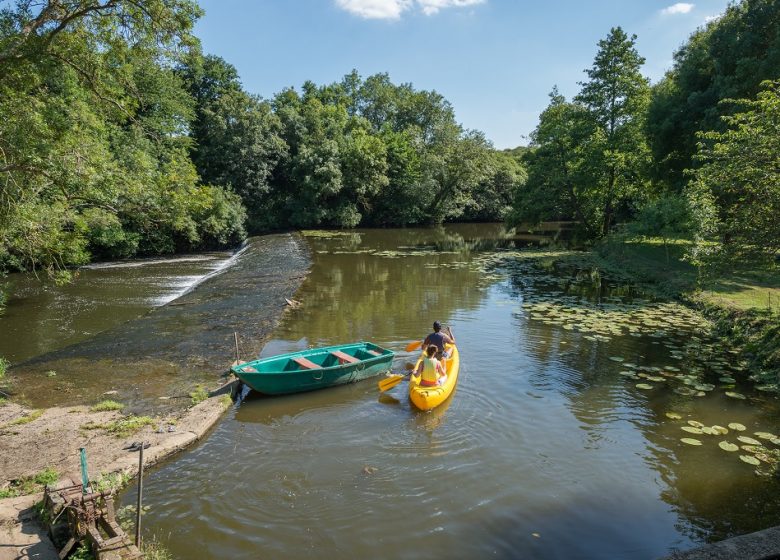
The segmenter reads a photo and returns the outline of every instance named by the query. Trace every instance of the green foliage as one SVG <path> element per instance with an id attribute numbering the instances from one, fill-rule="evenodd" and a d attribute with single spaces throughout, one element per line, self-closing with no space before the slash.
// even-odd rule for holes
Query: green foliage
<path id="1" fill-rule="evenodd" d="M 120 470 L 119 472 L 109 473 L 108 474 L 102 473 L 98 479 L 91 482 L 94 492 L 102 492 L 112 490 L 120 490 L 126 486 L 129 481 L 134 477 L 128 473 Z"/>
<path id="2" fill-rule="evenodd" d="M 193 406 L 198 404 L 204 401 L 209 398 L 209 392 L 204 386 L 199 384 L 196 387 L 194 391 L 190 392 L 191 403 Z"/>
<path id="3" fill-rule="evenodd" d="M 652 237 L 658 237 L 662 239 L 665 251 L 667 264 L 669 260 L 668 242 L 672 239 L 689 237 L 692 229 L 692 223 L 691 210 L 687 199 L 679 195 L 670 194 L 651 200 L 640 208 L 635 220 L 628 225 L 627 229 L 628 233 L 635 236 Z"/>
<path id="4" fill-rule="evenodd" d="M 575 220 L 583 234 L 590 238 L 602 237 L 609 233 L 615 223 L 631 218 L 642 195 L 649 155 L 643 132 L 645 112 L 649 96 L 649 86 L 639 69 L 644 62 L 635 49 L 635 36 L 628 37 L 620 28 L 613 28 L 605 40 L 601 40 L 592 68 L 586 70 L 589 80 L 581 84 L 582 89 L 573 102 L 568 102 L 554 88 L 550 104 L 540 117 L 540 122 L 532 137 L 533 150 L 524 156 L 528 166 L 528 180 L 524 188 L 518 190 L 510 222 L 514 224 L 529 223 L 534 224 L 547 220 Z"/>
<path id="5" fill-rule="evenodd" d="M 9 363 L 5 358 L 0 357 L 0 380 L 3 380 L 7 372 L 7 370 L 10 364 Z"/>
<path id="6" fill-rule="evenodd" d="M 694 167 L 699 131 L 723 130 L 721 116 L 731 114 L 734 107 L 720 102 L 726 99 L 754 98 L 759 91 L 761 82 L 770 79 L 777 79 L 780 66 L 780 4 L 774 0 L 742 0 L 727 7 L 723 16 L 696 31 L 675 55 L 673 68 L 654 88 L 648 116 L 648 139 L 652 148 L 654 164 L 653 175 L 661 184 L 679 190 L 688 180 L 683 170 Z"/>
<path id="7" fill-rule="evenodd" d="M 123 409 L 125 405 L 121 403 L 111 400 L 104 400 L 90 407 L 90 411 L 95 412 L 111 411 L 115 411 Z"/>
<path id="8" fill-rule="evenodd" d="M 780 180 L 780 82 L 765 82 L 763 91 L 759 93 L 755 101 L 742 101 L 743 111 L 723 118 L 729 128 L 722 132 L 712 131 L 701 134 L 702 141 L 698 157 L 702 165 L 695 173 L 690 188 L 690 195 L 697 207 L 699 232 L 695 258 L 705 264 L 773 263 L 780 255 Z"/>
<path id="9" fill-rule="evenodd" d="M 125 437 L 133 434 L 142 429 L 143 427 L 154 424 L 154 420 L 147 416 L 137 416 L 131 415 L 115 421 L 107 423 L 101 426 L 95 425 L 90 427 L 105 429 L 108 432 L 113 434 L 117 437 Z"/>
<path id="10" fill-rule="evenodd" d="M 69 556 L 69 560 L 94 560 L 95 558 L 89 545 L 86 541 L 82 541 L 79 545 L 77 549 Z"/>
<path id="11" fill-rule="evenodd" d="M 170 68 L 184 56 L 197 52 L 197 41 L 189 34 L 201 11 L 191 0 L 149 0 L 141 4 L 124 0 L 102 3 L 79 0 L 36 10 L 29 8 L 29 2 L 20 1 L 0 11 L 0 115 L 0 181 L 0 270 L 42 270 L 61 280 L 67 280 L 66 268 L 86 263 L 93 258 L 111 258 L 213 247 L 234 243 L 243 237 L 243 210 L 238 197 L 217 187 L 200 186 L 188 153 L 190 142 L 186 135 L 193 112 L 193 103 L 180 78 Z"/>
<path id="12" fill-rule="evenodd" d="M 42 491 L 46 485 L 57 483 L 60 474 L 54 469 L 50 467 L 46 467 L 45 469 L 34 475 L 12 481 L 6 488 L 0 489 L 0 499 L 27 495 Z"/>

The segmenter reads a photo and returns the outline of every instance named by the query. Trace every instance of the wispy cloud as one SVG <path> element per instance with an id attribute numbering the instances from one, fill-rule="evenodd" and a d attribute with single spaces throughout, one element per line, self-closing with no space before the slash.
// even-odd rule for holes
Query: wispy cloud
<path id="1" fill-rule="evenodd" d="M 336 6 L 357 16 L 367 19 L 381 19 L 396 20 L 400 18 L 404 12 L 417 8 L 427 15 L 434 15 L 443 9 L 473 6 L 488 1 L 486 0 L 336 0 Z"/>
<path id="2" fill-rule="evenodd" d="M 695 5 L 691 3 L 686 3 L 680 2 L 667 7 L 661 10 L 661 15 L 670 15 L 685 14 L 689 13 L 693 9 Z"/>
<path id="3" fill-rule="evenodd" d="M 721 18 L 723 14 L 717 14 L 719 15 L 715 15 L 707 16 L 705 17 L 704 22 L 706 24 L 717 20 Z"/>

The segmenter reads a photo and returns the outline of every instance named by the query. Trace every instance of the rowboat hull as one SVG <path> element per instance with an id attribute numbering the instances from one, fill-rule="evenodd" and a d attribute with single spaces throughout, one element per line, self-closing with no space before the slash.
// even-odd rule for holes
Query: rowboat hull
<path id="1" fill-rule="evenodd" d="M 233 373 L 255 391 L 269 395 L 277 395 L 311 391 L 348 383 L 357 382 L 390 370 L 394 354 L 393 352 L 368 342 L 356 343 L 310 349 L 239 364 L 230 368 Z"/>
<path id="2" fill-rule="evenodd" d="M 445 367 L 447 374 L 447 379 L 443 385 L 430 387 L 420 385 L 421 376 L 411 375 L 409 383 L 409 396 L 410 400 L 415 407 L 421 410 L 430 410 L 442 404 L 452 393 L 457 383 L 459 371 L 459 353 L 456 345 L 448 345 L 452 353 L 451 357 L 447 359 Z M 422 355 L 415 366 L 416 370 L 422 360 Z"/>

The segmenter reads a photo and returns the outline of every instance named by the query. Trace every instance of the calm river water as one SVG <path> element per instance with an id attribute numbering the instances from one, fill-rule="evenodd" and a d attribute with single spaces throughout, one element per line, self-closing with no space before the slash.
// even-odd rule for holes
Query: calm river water
<path id="1" fill-rule="evenodd" d="M 344 233 L 312 232 L 304 236 L 313 258 L 311 273 L 295 296 L 303 305 L 286 315 L 261 353 L 267 355 L 318 345 L 366 339 L 397 351 L 394 369 L 401 371 L 416 357 L 402 351 L 406 344 L 425 335 L 435 318 L 452 326 L 461 352 L 462 373 L 453 399 L 428 414 L 411 409 L 403 384 L 381 396 L 374 380 L 318 392 L 275 398 L 253 397 L 231 412 L 204 443 L 147 474 L 145 481 L 145 538 L 159 538 L 177 558 L 560 558 L 649 559 L 702 543 L 780 523 L 779 483 L 738 458 L 749 451 L 725 452 L 717 443 L 765 432 L 778 433 L 778 399 L 728 381 L 738 364 L 706 339 L 701 321 L 681 307 L 644 298 L 625 287 L 611 286 L 586 270 L 555 266 L 553 256 L 526 251 L 526 241 L 505 237 L 498 225 L 459 225 L 438 229 L 375 230 Z M 722 435 L 700 434 L 730 423 L 743 424 L 746 430 Z M 134 486 L 123 495 L 126 505 L 135 501 Z M 702 444 L 686 445 L 685 436 Z"/>

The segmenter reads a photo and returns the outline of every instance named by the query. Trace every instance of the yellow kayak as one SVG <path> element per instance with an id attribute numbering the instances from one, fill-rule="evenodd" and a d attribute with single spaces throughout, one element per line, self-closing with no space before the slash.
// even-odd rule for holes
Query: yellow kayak
<path id="1" fill-rule="evenodd" d="M 420 385 L 421 376 L 411 375 L 409 383 L 409 397 L 414 406 L 421 410 L 429 410 L 434 408 L 446 400 L 452 393 L 456 385 L 459 371 L 459 353 L 456 345 L 446 345 L 452 355 L 446 360 L 445 367 L 447 374 L 447 378 L 444 384 L 440 386 L 433 386 L 429 387 Z M 418 367 L 422 360 L 422 355 L 415 365 L 415 369 Z"/>

